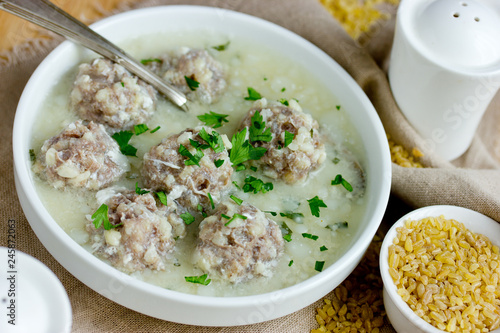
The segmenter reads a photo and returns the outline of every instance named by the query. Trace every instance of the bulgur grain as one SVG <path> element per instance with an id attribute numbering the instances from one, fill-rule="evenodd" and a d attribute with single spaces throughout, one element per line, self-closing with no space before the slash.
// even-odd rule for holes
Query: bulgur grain
<path id="1" fill-rule="evenodd" d="M 492 244 L 486 236 L 474 233 L 466 229 L 464 225 L 454 220 L 448 220 L 442 216 L 426 218 L 418 221 L 411 220 L 405 221 L 405 227 L 396 228 L 398 233 L 388 251 L 389 273 L 398 289 L 397 292 L 416 314 L 437 328 L 450 332 L 488 332 L 500 327 L 500 286 L 499 282 L 500 270 L 500 258 L 498 247 Z"/>

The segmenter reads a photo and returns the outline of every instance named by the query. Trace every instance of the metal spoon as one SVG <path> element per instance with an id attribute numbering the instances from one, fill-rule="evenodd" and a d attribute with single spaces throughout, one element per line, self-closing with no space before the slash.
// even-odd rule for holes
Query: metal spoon
<path id="1" fill-rule="evenodd" d="M 176 105 L 185 111 L 187 110 L 186 104 L 187 100 L 185 95 L 177 89 L 165 82 L 152 72 L 118 47 L 106 39 L 89 28 L 84 24 L 73 17 L 47 0 L 0 0 L 0 8 L 8 12 L 40 26 L 65 37 L 70 40 L 78 43 L 115 62 L 121 65 L 134 74 L 157 89 L 162 94 L 172 101 Z"/>

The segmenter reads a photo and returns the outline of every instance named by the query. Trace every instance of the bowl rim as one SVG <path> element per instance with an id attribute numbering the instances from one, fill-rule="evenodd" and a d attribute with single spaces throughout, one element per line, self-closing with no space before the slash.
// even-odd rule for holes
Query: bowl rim
<path id="1" fill-rule="evenodd" d="M 29 96 L 36 92 L 36 87 L 40 84 L 39 77 L 51 67 L 50 62 L 59 57 L 75 46 L 70 41 L 65 41 L 48 55 L 36 69 L 25 88 L 19 102 L 14 122 L 13 139 L 14 167 L 17 180 L 17 189 L 26 214 L 29 203 L 36 212 L 38 221 L 29 224 L 37 224 L 49 229 L 52 237 L 56 238 L 64 248 L 70 249 L 72 253 L 102 274 L 112 279 L 126 282 L 133 279 L 128 286 L 147 295 L 159 295 L 168 299 L 190 305 L 224 308 L 232 308 L 279 298 L 285 302 L 319 286 L 328 283 L 333 271 L 341 272 L 349 266 L 349 260 L 338 260 L 322 272 L 292 286 L 263 294 L 231 297 L 220 297 L 196 295 L 170 290 L 132 278 L 128 275 L 113 268 L 79 246 L 55 221 L 46 210 L 38 196 L 26 195 L 35 189 L 31 179 L 28 154 L 29 140 L 24 138 L 23 123 L 30 106 Z M 373 139 L 376 143 L 381 158 L 375 169 L 382 177 L 379 190 L 379 198 L 373 200 L 373 216 L 364 218 L 370 222 L 348 249 L 341 257 L 361 258 L 378 228 L 386 208 L 390 192 L 391 176 L 390 154 L 388 145 L 384 144 L 385 133 L 379 117 L 368 98 L 350 75 L 337 63 L 323 51 L 304 38 L 280 26 L 257 17 L 225 9 L 204 6 L 174 5 L 143 8 L 122 13 L 108 17 L 90 26 L 98 32 L 124 21 L 159 12 L 195 13 L 218 15 L 224 14 L 247 24 L 256 24 L 290 39 L 300 47 L 309 47 L 309 53 L 326 62 L 342 78 L 342 82 L 356 94 L 364 108 L 363 116 L 367 118 L 377 136 Z M 58 255 L 49 250 L 59 263 Z M 61 263 L 67 269 L 72 272 L 65 264 Z"/>
<path id="2" fill-rule="evenodd" d="M 491 218 L 476 211 L 467 208 L 451 205 L 434 205 L 420 208 L 412 211 L 404 215 L 393 224 L 385 236 L 380 250 L 379 265 L 384 287 L 390 299 L 402 315 L 414 325 L 425 332 L 436 333 L 445 332 L 428 323 L 417 315 L 414 312 L 408 305 L 397 293 L 397 289 L 389 273 L 388 254 L 388 249 L 397 233 L 397 228 L 403 226 L 407 220 L 419 220 L 428 217 L 435 217 L 443 215 L 447 219 L 453 219 L 463 224 L 471 231 L 477 233 L 483 233 L 475 230 L 483 228 L 489 228 L 496 229 L 500 236 L 500 224 Z M 500 239 L 490 240 L 494 244 L 500 247 Z M 499 333 L 500 329 L 494 329 L 491 333 Z M 471 219 L 475 224 L 470 223 Z"/>

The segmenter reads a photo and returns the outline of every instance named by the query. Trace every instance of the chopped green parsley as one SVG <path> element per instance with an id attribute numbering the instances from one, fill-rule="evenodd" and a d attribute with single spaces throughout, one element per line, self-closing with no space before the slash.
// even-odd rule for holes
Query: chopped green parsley
<path id="1" fill-rule="evenodd" d="M 186 276 L 185 279 L 186 282 L 194 283 L 199 284 L 206 286 L 211 283 L 211 279 L 208 279 L 208 274 L 204 274 L 200 276 Z"/>
<path id="2" fill-rule="evenodd" d="M 149 129 L 147 125 L 145 124 L 137 124 L 139 125 L 134 125 L 134 131 L 135 135 L 139 135 L 144 133 L 148 131 Z"/>
<path id="3" fill-rule="evenodd" d="M 243 128 L 241 131 L 234 134 L 231 141 L 232 145 L 232 149 L 230 151 L 230 160 L 233 165 L 238 165 L 249 160 L 258 160 L 266 153 L 267 149 L 263 147 L 254 147 L 250 145 L 249 140 L 246 139 L 246 133 L 247 129 Z"/>
<path id="4" fill-rule="evenodd" d="M 290 260 L 288 264 L 289 268 L 290 267 L 293 265 L 294 261 L 292 260 Z"/>
<path id="5" fill-rule="evenodd" d="M 142 189 L 138 186 L 138 182 L 136 182 L 135 187 L 135 192 L 136 194 L 141 195 L 146 194 L 151 192 L 143 189 Z"/>
<path id="6" fill-rule="evenodd" d="M 195 91 L 199 86 L 200 83 L 194 79 L 194 75 L 193 75 L 190 77 L 184 76 L 186 83 L 191 91 Z"/>
<path id="7" fill-rule="evenodd" d="M 280 103 L 286 106 L 289 106 L 289 104 L 288 100 L 284 99 L 286 98 L 281 98 L 279 101 Z"/>
<path id="8" fill-rule="evenodd" d="M 150 133 L 154 133 L 158 131 L 158 130 L 162 127 L 158 126 L 157 127 L 150 131 Z"/>
<path id="9" fill-rule="evenodd" d="M 157 58 L 151 58 L 149 59 L 145 59 L 141 60 L 141 63 L 145 65 L 151 63 L 151 62 L 155 62 L 162 63 L 162 60 Z"/>
<path id="10" fill-rule="evenodd" d="M 195 221 L 195 219 L 193 215 L 188 212 L 184 212 L 186 213 L 180 214 L 180 216 L 183 220 L 186 225 L 189 225 Z"/>
<path id="11" fill-rule="evenodd" d="M 252 176 L 248 175 L 247 175 L 245 179 L 245 183 L 243 186 L 243 190 L 245 193 L 252 192 L 256 194 L 259 192 L 266 193 L 269 191 L 273 190 L 274 186 L 271 182 L 264 183 L 262 180 Z"/>
<path id="12" fill-rule="evenodd" d="M 340 161 L 340 159 L 336 157 L 331 161 L 335 164 L 338 164 Z"/>
<path id="13" fill-rule="evenodd" d="M 230 197 L 236 204 L 241 205 L 243 202 L 243 200 L 233 195 L 230 195 Z"/>
<path id="14" fill-rule="evenodd" d="M 315 266 L 315 270 L 319 272 L 321 272 L 322 271 L 324 267 L 325 261 L 316 261 Z"/>
<path id="15" fill-rule="evenodd" d="M 126 87 L 125 86 L 124 82 L 120 82 L 122 87 Z"/>
<path id="16" fill-rule="evenodd" d="M 281 90 L 281 92 L 285 92 L 286 88 L 287 87 L 283 87 Z"/>
<path id="17" fill-rule="evenodd" d="M 191 154 L 189 150 L 181 144 L 180 145 L 178 152 L 183 156 L 188 157 L 188 159 L 184 161 L 185 166 L 194 165 L 200 166 L 199 162 L 204 155 L 200 148 L 195 146 L 196 150 L 196 151 L 195 155 Z"/>
<path id="18" fill-rule="evenodd" d="M 215 207 L 213 199 L 210 193 L 207 193 L 207 195 L 209 199 L 211 206 L 212 209 L 215 209 Z"/>
<path id="19" fill-rule="evenodd" d="M 136 157 L 137 152 L 137 148 L 129 144 L 130 139 L 132 138 L 133 134 L 131 131 L 119 131 L 121 132 L 113 133 L 112 138 L 118 143 L 120 150 L 123 155 Z"/>
<path id="20" fill-rule="evenodd" d="M 283 217 L 285 217 L 293 220 L 297 222 L 301 220 L 304 216 L 302 213 L 299 213 L 288 211 L 284 212 L 280 212 L 280 216 Z"/>
<path id="21" fill-rule="evenodd" d="M 214 160 L 214 165 L 215 163 L 216 168 L 218 168 L 224 164 L 224 160 L 222 159 L 216 159 L 218 160 Z"/>
<path id="22" fill-rule="evenodd" d="M 342 175 L 338 174 L 335 178 L 335 179 L 331 181 L 331 185 L 337 185 L 342 184 L 342 185 L 347 191 L 352 192 L 353 190 L 353 188 L 351 184 L 342 177 Z"/>
<path id="23" fill-rule="evenodd" d="M 237 183 L 236 181 L 232 181 L 233 185 L 237 188 L 241 190 L 241 188 Z"/>
<path id="24" fill-rule="evenodd" d="M 224 144 L 222 138 L 218 132 L 214 130 L 213 130 L 211 134 L 207 133 L 204 127 L 199 132 L 199 136 L 206 142 L 207 142 L 210 147 L 217 153 L 221 153 L 225 149 Z"/>
<path id="25" fill-rule="evenodd" d="M 249 87 L 247 89 L 248 93 L 248 97 L 246 97 L 243 99 L 253 101 L 258 100 L 262 98 L 261 94 L 254 89 L 255 88 Z"/>
<path id="26" fill-rule="evenodd" d="M 338 229 L 344 229 L 348 228 L 348 222 L 346 221 L 342 221 L 344 222 L 339 222 L 335 223 L 332 225 L 328 225 L 325 227 L 334 231 Z"/>
<path id="27" fill-rule="evenodd" d="M 30 160 L 32 163 L 36 162 L 36 155 L 34 149 L 29 149 L 29 152 Z"/>
<path id="28" fill-rule="evenodd" d="M 294 138 L 294 134 L 289 132 L 285 130 L 285 142 L 284 146 L 286 147 L 291 144 Z"/>
<path id="29" fill-rule="evenodd" d="M 270 128 L 265 128 L 265 123 L 262 116 L 258 110 L 254 114 L 251 119 L 251 125 L 249 128 L 249 134 L 250 142 L 260 141 L 269 142 L 272 140 L 272 136 Z"/>
<path id="30" fill-rule="evenodd" d="M 197 210 L 201 213 L 204 218 L 206 218 L 208 216 L 206 212 L 204 210 L 202 205 L 200 204 L 197 205 Z"/>
<path id="31" fill-rule="evenodd" d="M 167 197 L 165 193 L 161 191 L 154 193 L 156 194 L 160 201 L 163 205 L 167 206 Z"/>
<path id="32" fill-rule="evenodd" d="M 340 105 L 336 105 L 336 109 L 339 110 L 340 110 L 341 106 Z"/>
<path id="33" fill-rule="evenodd" d="M 271 211 L 265 211 L 263 212 L 268 213 L 272 215 L 273 216 L 277 216 L 277 212 Z"/>
<path id="34" fill-rule="evenodd" d="M 97 210 L 91 217 L 91 218 L 96 229 L 100 228 L 102 224 L 105 230 L 110 230 L 117 227 L 121 225 L 121 224 L 114 225 L 109 221 L 108 214 L 108 207 L 106 204 L 102 204 Z"/>
<path id="35" fill-rule="evenodd" d="M 323 251 L 327 251 L 329 249 L 324 245 L 320 247 L 320 251 L 323 252 Z"/>
<path id="36" fill-rule="evenodd" d="M 225 223 L 225 226 L 227 226 L 233 221 L 238 218 L 245 220 L 247 219 L 247 217 L 243 215 L 235 213 L 232 218 L 230 218 L 228 222 Z"/>
<path id="37" fill-rule="evenodd" d="M 255 172 L 259 169 L 256 168 L 258 167 L 252 166 L 251 165 L 249 169 Z"/>
<path id="38" fill-rule="evenodd" d="M 308 233 L 302 233 L 303 238 L 306 238 L 311 239 L 315 241 L 319 238 L 319 236 L 310 234 Z"/>
<path id="39" fill-rule="evenodd" d="M 293 232 L 292 231 L 284 221 L 281 224 L 280 228 L 282 232 L 283 239 L 288 242 L 289 242 L 292 240 L 292 236 Z"/>
<path id="40" fill-rule="evenodd" d="M 214 49 L 218 51 L 225 51 L 230 44 L 230 41 L 227 42 L 227 43 L 211 47 Z"/>
<path id="41" fill-rule="evenodd" d="M 210 112 L 202 115 L 197 116 L 197 117 L 200 121 L 204 122 L 206 126 L 211 126 L 209 127 L 217 128 L 222 126 L 224 122 L 228 122 L 227 117 L 229 116 L 228 115 L 216 113 L 212 111 L 208 111 Z"/>
<path id="42" fill-rule="evenodd" d="M 314 198 L 307 200 L 309 204 L 310 209 L 313 216 L 318 217 L 320 216 L 320 207 L 327 208 L 327 205 L 322 201 L 324 200 L 319 199 L 318 196 L 315 196 Z"/>

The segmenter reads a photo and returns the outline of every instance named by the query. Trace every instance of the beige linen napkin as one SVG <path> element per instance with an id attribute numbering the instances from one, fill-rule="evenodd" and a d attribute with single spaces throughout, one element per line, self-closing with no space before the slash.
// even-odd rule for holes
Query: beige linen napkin
<path id="1" fill-rule="evenodd" d="M 283 26 L 299 34 L 318 46 L 331 56 L 349 72 L 372 100 L 388 132 L 394 140 L 410 150 L 414 147 L 420 148 L 425 154 L 421 161 L 430 169 L 406 169 L 393 164 L 393 193 L 414 206 L 437 204 L 454 204 L 474 209 L 500 221 L 500 115 L 496 111 L 500 106 L 500 97 L 496 98 L 487 112 L 472 146 L 465 155 L 452 163 L 448 163 L 424 148 L 420 138 L 406 121 L 398 109 L 391 94 L 385 71 L 392 37 L 393 21 L 383 22 L 369 35 L 370 39 L 365 48 L 359 47 L 316 0 L 148 0 L 137 6 L 181 4 L 192 4 L 216 6 L 239 11 L 260 17 Z M 33 42 L 11 54 L 8 63 L 0 64 L 0 111 L 2 116 L 0 126 L 1 151 L 0 170 L 2 177 L 0 181 L 0 245 L 5 246 L 7 242 L 7 220 L 12 219 L 16 220 L 18 249 L 38 258 L 57 274 L 68 292 L 73 308 L 73 332 L 306 332 L 317 327 L 314 316 L 320 301 L 288 316 L 260 324 L 231 328 L 202 328 L 171 323 L 148 317 L 120 306 L 99 295 L 78 281 L 51 257 L 35 236 L 23 214 L 15 192 L 13 176 L 12 147 L 12 127 L 16 106 L 23 88 L 35 68 L 60 39 L 56 39 L 45 43 Z M 398 200 L 389 209 L 397 217 L 401 212 Z M 393 332 L 392 328 L 385 326 L 381 332 Z"/>

